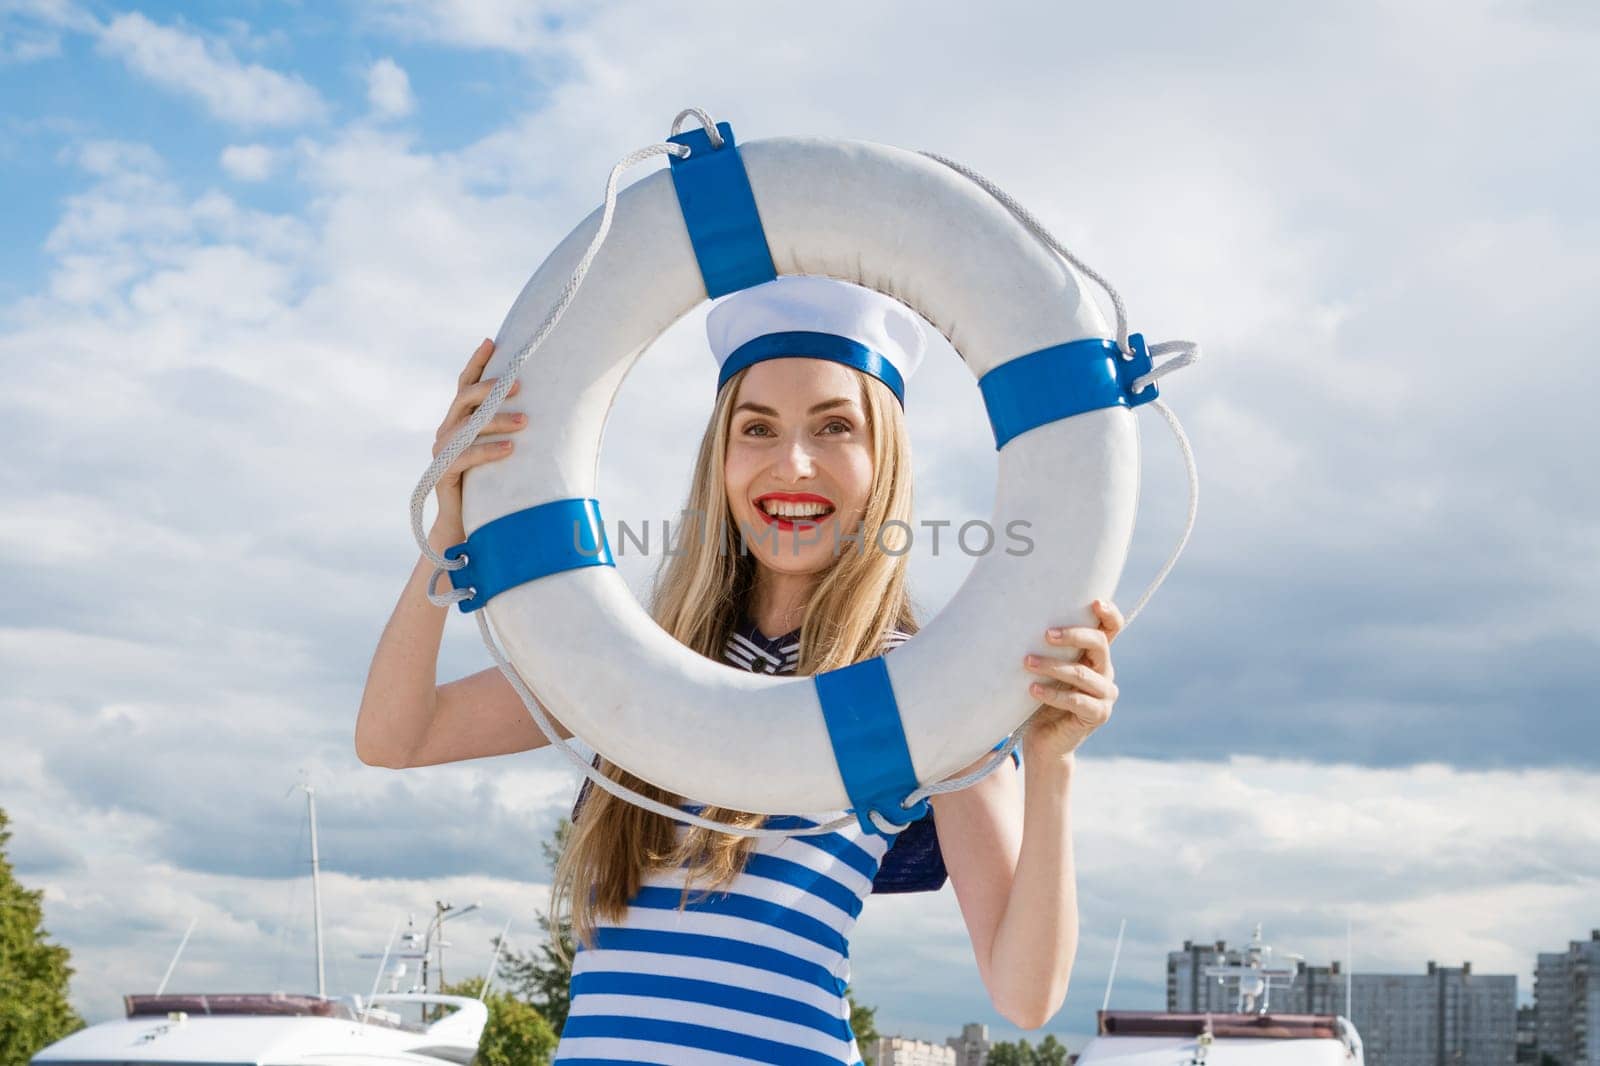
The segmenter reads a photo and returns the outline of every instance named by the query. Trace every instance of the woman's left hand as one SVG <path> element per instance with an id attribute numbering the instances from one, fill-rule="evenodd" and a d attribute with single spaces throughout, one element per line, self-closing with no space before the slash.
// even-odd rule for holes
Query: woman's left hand
<path id="1" fill-rule="evenodd" d="M 1092 607 L 1099 619 L 1099 627 L 1064 627 L 1047 631 L 1046 642 L 1057 646 L 1083 649 L 1080 660 L 1074 663 L 1061 656 L 1025 656 L 1024 667 L 1042 678 L 1030 685 L 1030 694 L 1043 701 L 1030 719 L 1023 741 L 1023 762 L 1068 758 L 1094 730 L 1108 721 L 1118 694 L 1109 647 L 1125 623 L 1116 605 L 1095 600 Z"/>

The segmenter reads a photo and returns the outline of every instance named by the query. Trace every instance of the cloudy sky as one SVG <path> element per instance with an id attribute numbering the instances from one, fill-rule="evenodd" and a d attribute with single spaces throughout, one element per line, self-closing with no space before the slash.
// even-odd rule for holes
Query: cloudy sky
<path id="1" fill-rule="evenodd" d="M 742 140 L 797 134 L 865 139 L 948 154 L 992 176 L 1114 282 L 1146 335 L 1200 340 L 1205 359 L 1163 383 L 1200 463 L 1200 518 L 1179 566 L 1119 644 L 1117 715 L 1084 746 L 1074 802 L 1083 937 L 1068 1002 L 1047 1028 L 1077 1044 L 1094 1025 L 1120 920 L 1128 920 L 1112 1005 L 1162 1007 L 1165 952 L 1186 939 L 1244 941 L 1259 920 L 1269 942 L 1318 964 L 1344 958 L 1348 919 L 1357 971 L 1422 972 L 1428 960 L 1517 976 L 1526 1002 L 1535 958 L 1600 924 L 1600 727 L 1593 713 L 1600 635 L 1600 436 L 1582 404 L 1594 373 L 1600 243 L 1591 186 L 1600 153 L 1591 131 L 1600 20 L 1579 0 L 1073 5 L 916 3 L 658 4 L 421 0 L 185 5 L 9 0 L 0 13 L 0 427 L 0 552 L 11 591 L 0 606 L 0 803 L 14 820 L 11 856 L 23 881 L 45 891 L 48 930 L 74 953 L 74 1002 L 94 1021 L 118 1014 L 122 992 L 153 990 L 191 918 L 199 920 L 172 987 L 205 990 L 313 987 L 302 779 L 316 784 L 333 990 L 364 991 L 392 923 L 441 899 L 483 906 L 453 925 L 452 974 L 482 970 L 501 924 L 530 946 L 547 879 L 539 847 L 575 784 L 549 751 L 400 773 L 359 764 L 352 728 L 372 648 L 416 557 L 406 506 L 461 367 L 553 245 L 599 201 L 607 168 L 694 105 L 732 123 Z M 1013 1036 L 986 1001 L 950 889 L 869 902 L 853 945 L 856 989 L 886 1031 L 940 1039 L 971 1018 Z M 600 481 L 610 517 L 672 514 L 715 386 L 700 309 L 667 332 L 629 375 L 607 431 Z M 912 422 L 920 513 L 984 518 L 994 498 L 995 455 L 972 379 L 944 346 L 920 373 Z M 1187 483 L 1166 425 L 1146 408 L 1140 520 L 1117 601 L 1130 608 L 1181 532 Z M 919 550 L 912 570 L 925 616 L 945 603 L 971 560 Z M 445 680 L 489 666 L 473 625 L 456 616 L 440 659 Z M 639 590 L 656 560 L 632 558 L 623 571 Z"/>

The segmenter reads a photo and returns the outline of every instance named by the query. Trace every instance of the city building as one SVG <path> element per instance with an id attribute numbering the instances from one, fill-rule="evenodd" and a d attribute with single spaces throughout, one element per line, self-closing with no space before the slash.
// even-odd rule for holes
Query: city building
<path id="1" fill-rule="evenodd" d="M 1176 1012 L 1235 1011 L 1238 1003 L 1238 985 L 1235 979 L 1223 980 L 1205 976 L 1207 966 L 1225 965 L 1238 966 L 1246 964 L 1248 949 L 1228 948 L 1225 940 L 1202 944 L 1186 940 L 1182 950 L 1169 952 L 1167 968 L 1167 1010 Z M 1338 959 L 1327 966 L 1309 966 L 1303 961 L 1273 960 L 1276 965 L 1295 966 L 1293 983 L 1286 988 L 1274 981 L 1269 998 L 1270 1009 L 1280 1013 L 1323 1013 L 1347 1016 L 1345 973 Z"/>
<path id="2" fill-rule="evenodd" d="M 1516 1014 L 1516 1053 L 1515 1060 L 1518 1066 L 1538 1066 L 1539 1061 L 1537 1041 L 1536 1009 L 1531 1006 L 1518 1006 Z"/>
<path id="3" fill-rule="evenodd" d="M 1362 1036 L 1368 1066 L 1438 1066 L 1442 1063 L 1463 1066 L 1514 1066 L 1516 1051 L 1516 976 L 1472 974 L 1470 961 L 1459 967 L 1443 967 L 1430 960 L 1425 974 L 1353 974 L 1353 1012 L 1348 1016 Z"/>
<path id="4" fill-rule="evenodd" d="M 1600 929 L 1593 929 L 1589 941 L 1571 941 L 1566 952 L 1538 953 L 1535 975 L 1534 1000 L 1536 1043 L 1539 1061 L 1552 1060 L 1559 1066 L 1600 1066 Z"/>
<path id="5" fill-rule="evenodd" d="M 946 1044 L 955 1051 L 954 1066 L 986 1066 L 991 1043 L 986 1024 L 968 1023 L 963 1026 L 960 1036 L 948 1038 Z"/>
<path id="6" fill-rule="evenodd" d="M 1310 967 L 1302 960 L 1270 959 L 1275 968 L 1294 971 L 1288 988 L 1273 979 L 1267 999 L 1270 1012 L 1335 1014 L 1349 1018 L 1361 1036 L 1368 1066 L 1516 1066 L 1518 1032 L 1515 976 L 1472 974 L 1470 963 L 1446 968 L 1430 961 L 1424 974 L 1346 974 L 1341 963 Z M 1167 1010 L 1177 1012 L 1232 1012 L 1239 1009 L 1238 979 L 1207 976 L 1208 966 L 1245 966 L 1260 943 L 1230 949 L 1226 941 L 1185 941 L 1182 950 L 1169 952 L 1167 966 Z M 1576 945 L 1565 955 L 1540 956 L 1540 974 L 1553 1007 L 1549 1018 L 1541 1007 L 1535 1025 L 1541 1052 L 1547 1048 L 1547 1030 L 1575 1031 L 1569 1019 L 1581 1013 L 1575 973 L 1600 970 L 1600 935 L 1597 931 L 1594 947 Z M 1600 1026 L 1600 984 L 1598 980 L 1583 1009 L 1592 1026 Z M 1600 1066 L 1600 1058 L 1558 1057 L 1559 1066 Z"/>
<path id="7" fill-rule="evenodd" d="M 952 1047 L 901 1036 L 880 1037 L 877 1042 L 874 1060 L 875 1066 L 957 1066 L 956 1052 Z"/>

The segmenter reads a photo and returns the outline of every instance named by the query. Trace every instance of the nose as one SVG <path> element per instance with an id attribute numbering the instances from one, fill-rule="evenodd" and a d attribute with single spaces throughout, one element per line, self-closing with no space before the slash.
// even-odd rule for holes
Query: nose
<path id="1" fill-rule="evenodd" d="M 808 439 L 802 433 L 794 438 L 782 448 L 775 462 L 775 474 L 785 480 L 794 480 L 813 476 L 815 465 Z"/>

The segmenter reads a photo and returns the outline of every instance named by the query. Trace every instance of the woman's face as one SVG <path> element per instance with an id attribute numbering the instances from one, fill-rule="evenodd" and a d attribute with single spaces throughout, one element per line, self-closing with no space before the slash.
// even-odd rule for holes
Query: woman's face
<path id="1" fill-rule="evenodd" d="M 838 552 L 856 550 L 855 543 L 842 540 L 844 534 L 858 532 L 873 479 L 871 438 L 855 372 L 838 363 L 811 357 L 767 359 L 750 367 L 738 388 L 726 451 L 725 479 L 734 526 L 754 558 L 772 569 L 791 574 L 814 573 L 831 566 Z"/>

